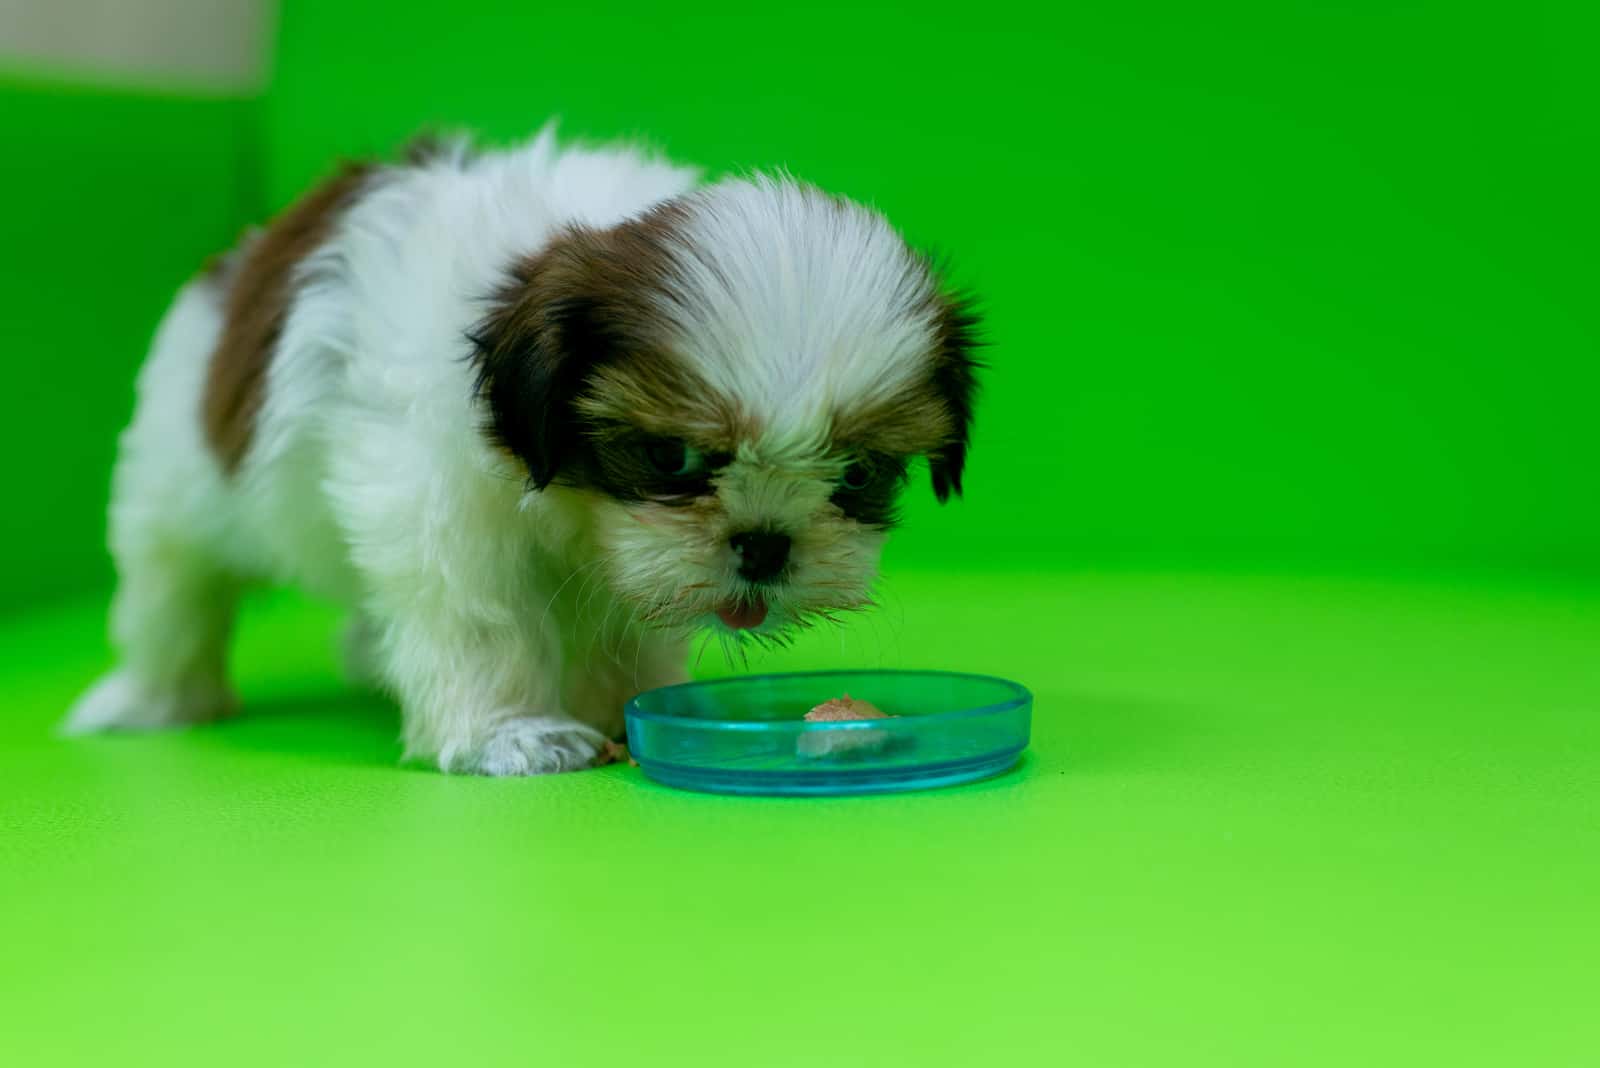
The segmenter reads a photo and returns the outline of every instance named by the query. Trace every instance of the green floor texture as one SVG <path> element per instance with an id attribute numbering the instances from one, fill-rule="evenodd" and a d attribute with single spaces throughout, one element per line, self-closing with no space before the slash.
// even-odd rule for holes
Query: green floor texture
<path id="1" fill-rule="evenodd" d="M 393 707 L 342 689 L 332 669 L 333 615 L 286 597 L 256 602 L 242 626 L 237 662 L 246 715 L 223 726 L 158 736 L 57 740 L 52 724 L 106 661 L 98 602 L 28 616 L 0 627 L 9 710 L 0 727 L 0 1064 L 248 1065 L 462 1063 L 772 1065 L 1576 1065 L 1597 1063 L 1596 964 L 1600 954 L 1600 589 L 1546 582 L 1123 573 L 898 576 L 882 614 L 754 666 L 940 666 L 1013 675 L 1037 692 L 1033 746 L 1018 771 L 980 785 L 907 796 L 824 800 L 729 799 L 660 789 L 626 766 L 537 780 L 493 781 L 398 767 Z"/>

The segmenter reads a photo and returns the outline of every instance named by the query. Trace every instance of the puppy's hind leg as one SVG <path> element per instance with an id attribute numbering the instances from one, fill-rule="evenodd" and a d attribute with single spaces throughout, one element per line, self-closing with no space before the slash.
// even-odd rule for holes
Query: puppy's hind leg
<path id="1" fill-rule="evenodd" d="M 202 436 L 199 414 L 206 369 L 222 321 L 216 286 L 203 279 L 182 289 L 162 323 L 138 383 L 138 401 L 133 421 L 120 439 L 109 514 L 111 546 L 120 582 L 112 604 L 111 631 L 121 664 L 80 699 L 63 724 L 67 733 L 161 727 L 216 719 L 232 710 L 233 702 L 224 677 L 225 651 L 241 584 L 221 563 L 214 546 L 222 545 L 231 503 L 229 486 Z"/>
<path id="2" fill-rule="evenodd" d="M 228 716 L 237 705 L 225 677 L 226 649 L 240 590 L 240 582 L 213 563 L 199 549 L 173 541 L 146 543 L 133 553 L 119 553 L 120 582 L 112 606 L 112 632 L 120 664 L 79 699 L 63 724 L 64 733 L 79 734 L 99 731 L 153 729 L 207 722 Z"/>

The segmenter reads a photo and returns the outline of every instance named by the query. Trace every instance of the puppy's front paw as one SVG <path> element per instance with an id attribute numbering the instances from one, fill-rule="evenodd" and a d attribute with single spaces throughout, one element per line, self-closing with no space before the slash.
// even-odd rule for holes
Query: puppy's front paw
<path id="1" fill-rule="evenodd" d="M 578 770 L 595 766 L 606 749 L 608 739 L 596 729 L 568 718 L 556 716 L 518 716 L 497 723 L 474 758 L 464 770 L 491 776 L 514 776 L 537 775 Z"/>

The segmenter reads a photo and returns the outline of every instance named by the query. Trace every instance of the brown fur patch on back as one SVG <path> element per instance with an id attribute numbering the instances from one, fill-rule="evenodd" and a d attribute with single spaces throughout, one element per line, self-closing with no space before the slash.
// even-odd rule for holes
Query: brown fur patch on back
<path id="1" fill-rule="evenodd" d="M 229 474 L 237 469 L 249 449 L 257 416 L 263 403 L 268 368 L 283 329 L 294 293 L 296 268 L 326 240 L 375 167 L 362 163 L 348 164 L 285 211 L 241 249 L 216 260 L 205 277 L 223 288 L 224 324 L 210 362 L 201 405 L 202 424 L 206 440 L 223 467 Z"/>

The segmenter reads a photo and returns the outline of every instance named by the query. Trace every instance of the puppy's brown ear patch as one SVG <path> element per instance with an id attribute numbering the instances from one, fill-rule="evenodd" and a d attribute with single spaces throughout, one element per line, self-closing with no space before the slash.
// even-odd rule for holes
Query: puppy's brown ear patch
<path id="1" fill-rule="evenodd" d="M 533 486 L 543 490 L 581 456 L 587 443 L 585 419 L 577 403 L 598 370 L 627 362 L 636 372 L 656 361 L 664 325 L 651 296 L 664 288 L 673 268 L 666 238 L 678 216 L 672 205 L 664 205 L 642 217 L 603 231 L 574 225 L 555 236 L 543 250 L 512 263 L 507 280 L 493 296 L 489 314 L 470 332 L 477 372 L 476 392 L 487 409 L 486 433 L 495 444 L 523 462 Z"/>
<path id="2" fill-rule="evenodd" d="M 205 280 L 223 287 L 224 324 L 209 364 L 200 413 L 206 441 L 227 473 L 235 472 L 248 451 L 264 396 L 268 368 L 279 341 L 294 293 L 296 268 L 327 239 L 340 218 L 357 196 L 375 165 L 349 164 L 278 216 L 248 246 L 217 261 Z"/>
<path id="3" fill-rule="evenodd" d="M 544 252 L 520 259 L 511 266 L 508 279 L 494 295 L 490 312 L 470 333 L 477 373 L 475 390 L 488 411 L 487 434 L 498 447 L 523 462 L 532 485 L 542 490 L 554 479 L 569 452 L 575 432 L 569 405 L 605 345 L 602 323 L 596 321 L 597 309 L 586 285 L 580 247 L 594 243 L 593 232 L 574 230 L 557 238 Z"/>
<path id="4" fill-rule="evenodd" d="M 949 434 L 944 443 L 930 452 L 928 457 L 934 492 L 941 503 L 962 493 L 962 478 L 969 444 L 970 428 L 977 391 L 976 373 L 982 366 L 975 353 L 982 344 L 979 334 L 980 320 L 974 300 L 964 295 L 939 297 L 932 377 L 934 387 L 949 414 Z"/>

